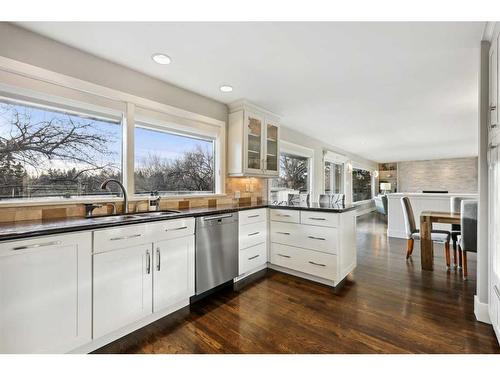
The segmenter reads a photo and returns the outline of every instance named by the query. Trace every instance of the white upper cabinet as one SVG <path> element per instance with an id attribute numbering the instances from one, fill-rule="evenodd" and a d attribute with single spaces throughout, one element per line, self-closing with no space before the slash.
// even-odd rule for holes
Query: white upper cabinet
<path id="1" fill-rule="evenodd" d="M 59 353 L 67 351 L 91 341 L 91 277 L 92 273 L 91 256 L 91 234 L 87 232 L 74 234 L 37 237 L 29 240 L 2 242 L 0 246 L 0 353 Z"/>
<path id="2" fill-rule="evenodd" d="M 279 169 L 279 118 L 275 115 L 265 110 L 244 101 L 240 101 L 229 105 L 230 109 L 228 131 L 228 174 L 231 176 L 248 176 L 273 177 L 278 176 Z"/>

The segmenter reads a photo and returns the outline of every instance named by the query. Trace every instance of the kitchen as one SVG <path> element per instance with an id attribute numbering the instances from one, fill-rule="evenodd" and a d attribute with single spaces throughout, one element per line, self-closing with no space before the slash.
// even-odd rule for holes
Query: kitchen
<path id="1" fill-rule="evenodd" d="M 495 190 L 497 122 L 491 123 L 498 92 L 496 62 L 499 24 L 494 22 L 324 22 L 312 23 L 246 22 L 36 22 L 20 20 L 0 23 L 0 354 L 224 353 L 228 354 L 345 353 L 499 353 L 496 253 L 494 227 L 497 223 Z M 466 210 L 449 208 L 451 200 L 458 197 L 477 206 L 475 246 L 467 247 Z M 444 95 L 448 104 L 439 109 L 431 98 Z M 456 246 L 461 261 L 449 259 L 449 246 Z M 458 226 L 456 245 L 447 233 Z M 438 230 L 447 238 L 436 242 Z"/>

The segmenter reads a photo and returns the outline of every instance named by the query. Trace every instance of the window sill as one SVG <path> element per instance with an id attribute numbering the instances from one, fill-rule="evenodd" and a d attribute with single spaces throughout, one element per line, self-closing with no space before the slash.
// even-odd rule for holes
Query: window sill
<path id="1" fill-rule="evenodd" d="M 124 197 L 110 196 L 108 197 L 85 197 L 63 198 L 59 197 L 51 198 L 14 199 L 8 200 L 0 200 L 0 208 L 4 208 L 46 206 L 55 206 L 98 203 L 122 202 Z M 227 194 L 195 194 L 193 195 L 186 194 L 182 195 L 177 195 L 161 196 L 161 199 L 170 200 L 193 199 L 201 198 L 200 199 L 227 197 Z M 145 201 L 149 198 L 147 196 L 134 195 L 129 197 L 129 202 Z"/>

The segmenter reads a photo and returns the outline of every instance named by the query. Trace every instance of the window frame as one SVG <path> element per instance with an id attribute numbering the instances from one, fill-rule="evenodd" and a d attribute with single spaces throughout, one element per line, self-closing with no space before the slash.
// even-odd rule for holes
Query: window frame
<path id="1" fill-rule="evenodd" d="M 286 141 L 280 139 L 279 154 L 278 163 L 280 163 L 281 154 L 287 154 L 308 158 L 308 193 L 311 200 L 313 196 L 314 180 L 314 150 L 297 144 Z M 278 177 L 268 179 L 267 186 L 268 196 L 270 200 L 271 188 L 270 184 L 273 179 L 279 178 L 280 165 L 278 165 Z"/>
<path id="2" fill-rule="evenodd" d="M 326 149 L 323 152 L 322 176 L 322 193 L 326 195 L 325 167 L 327 162 L 342 166 L 342 180 L 343 190 L 340 194 L 347 195 L 346 191 L 347 181 L 347 164 L 348 158 L 345 156 Z"/>
<path id="3" fill-rule="evenodd" d="M 375 179 L 372 170 L 368 168 L 358 164 L 353 164 L 351 170 L 350 174 L 351 182 L 351 200 L 353 205 L 358 205 L 368 203 L 372 201 L 373 201 L 375 195 L 374 193 Z M 355 169 L 369 172 L 370 176 L 370 188 L 371 186 L 370 192 L 371 198 L 363 200 L 358 201 L 354 201 L 353 177 L 353 173 Z"/>
<path id="4" fill-rule="evenodd" d="M 122 182 L 126 188 L 131 201 L 143 200 L 145 196 L 135 194 L 134 177 L 134 142 L 135 120 L 160 126 L 170 132 L 201 138 L 209 137 L 214 139 L 215 156 L 214 193 L 173 195 L 164 196 L 165 199 L 199 198 L 225 196 L 225 188 L 226 154 L 225 150 L 226 122 L 148 99 L 80 80 L 75 78 L 26 64 L 20 64 L 14 60 L 5 61 L 0 56 L 0 96 L 9 101 L 23 101 L 28 105 L 41 106 L 75 114 L 90 115 L 121 121 L 122 127 Z M 50 197 L 25 198 L 0 200 L 0 207 L 87 203 L 92 202 L 96 203 L 122 201 L 122 197 L 109 196 L 105 198 L 86 198 L 82 196 L 77 198 Z M 145 122 L 142 117 L 147 117 Z"/>

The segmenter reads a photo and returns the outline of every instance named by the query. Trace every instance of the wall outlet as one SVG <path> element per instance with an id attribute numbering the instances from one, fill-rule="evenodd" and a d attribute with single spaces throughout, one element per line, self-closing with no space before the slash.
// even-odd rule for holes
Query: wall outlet
<path id="1" fill-rule="evenodd" d="M 240 191 L 235 191 L 234 195 L 235 199 L 239 199 L 241 196 L 241 195 Z"/>

